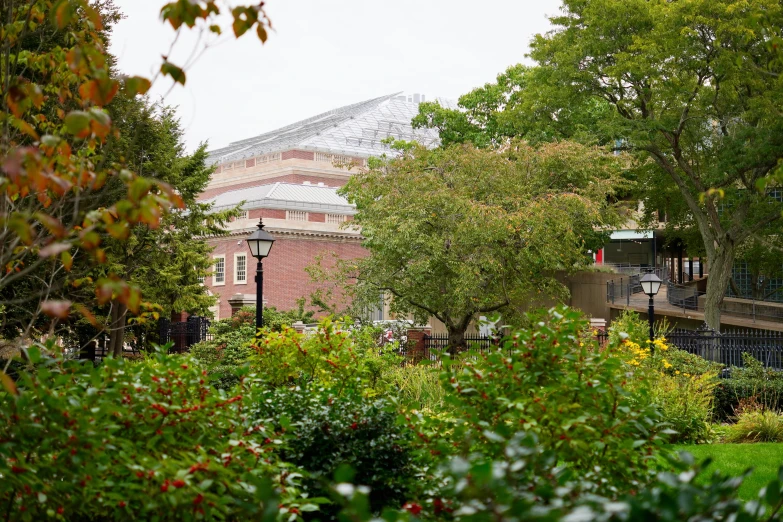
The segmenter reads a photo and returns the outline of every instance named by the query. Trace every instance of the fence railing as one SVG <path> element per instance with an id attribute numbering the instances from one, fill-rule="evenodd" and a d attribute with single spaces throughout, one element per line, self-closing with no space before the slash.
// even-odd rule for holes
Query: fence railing
<path id="1" fill-rule="evenodd" d="M 159 335 L 161 344 L 173 342 L 172 352 L 183 352 L 190 348 L 192 345 L 205 340 L 209 340 L 213 337 L 209 332 L 210 321 L 203 317 L 195 316 L 191 316 L 184 322 L 171 322 L 165 319 L 161 319 L 159 323 Z"/>
<path id="2" fill-rule="evenodd" d="M 783 332 L 749 329 L 739 329 L 726 331 L 718 333 L 705 325 L 697 330 L 676 329 L 665 335 L 667 345 L 674 346 L 687 352 L 722 364 L 726 367 L 744 367 L 742 353 L 748 353 L 767 367 L 783 371 Z M 596 339 L 601 347 L 605 347 L 608 342 L 609 333 L 604 331 L 596 333 Z"/>
<path id="3" fill-rule="evenodd" d="M 747 329 L 725 331 L 719 333 L 705 326 L 696 331 L 676 329 L 666 336 L 668 343 L 688 352 L 720 363 L 728 367 L 744 367 L 742 353 L 748 353 L 767 367 L 783 371 L 783 332 Z"/>
<path id="4" fill-rule="evenodd" d="M 675 329 L 666 335 L 667 344 L 674 346 L 687 352 L 722 364 L 726 367 L 744 367 L 742 353 L 748 353 L 767 367 L 783 371 L 783 332 L 751 329 L 738 329 L 718 333 L 704 325 L 697 330 Z M 449 348 L 448 334 L 436 334 L 424 337 L 421 343 L 409 343 L 400 347 L 400 354 L 420 360 L 438 361 L 441 352 Z M 485 336 L 474 334 L 466 334 L 465 340 L 469 348 L 473 348 L 483 352 L 502 345 L 502 338 Z M 607 345 L 609 338 L 609 331 L 597 331 L 592 334 L 601 348 Z"/>

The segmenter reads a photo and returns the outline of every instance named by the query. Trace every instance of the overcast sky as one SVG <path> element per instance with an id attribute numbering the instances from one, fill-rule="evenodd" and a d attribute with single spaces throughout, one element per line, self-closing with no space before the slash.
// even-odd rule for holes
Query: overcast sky
<path id="1" fill-rule="evenodd" d="M 399 91 L 456 99 L 469 90 L 490 81 L 511 64 L 524 62 L 531 36 L 550 29 L 546 16 L 558 14 L 560 0 L 267 0 L 266 7 L 275 29 L 264 46 L 250 33 L 238 40 L 230 39 L 208 49 L 187 71 L 187 85 L 170 89 L 170 82 L 157 80 L 152 89 L 153 96 L 166 95 L 166 103 L 178 106 L 189 151 L 205 140 L 212 149 L 271 130 L 330 109 Z M 160 66 L 162 54 L 168 54 L 175 32 L 160 22 L 158 13 L 165 0 L 117 0 L 126 17 L 114 30 L 111 51 L 117 56 L 121 72 L 151 77 Z M 174 63 L 183 64 L 197 44 L 194 33 L 178 40 L 171 56 Z"/>

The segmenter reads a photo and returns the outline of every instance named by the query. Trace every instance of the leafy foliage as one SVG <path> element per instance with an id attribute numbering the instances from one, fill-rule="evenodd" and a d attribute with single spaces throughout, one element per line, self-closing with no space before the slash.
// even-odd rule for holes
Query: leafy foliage
<path id="1" fill-rule="evenodd" d="M 675 432 L 670 438 L 670 442 L 708 442 L 712 437 L 710 423 L 712 419 L 715 391 L 719 384 L 718 374 L 722 365 L 708 361 L 667 344 L 666 338 L 660 337 L 650 344 L 646 322 L 640 320 L 637 313 L 626 313 L 613 323 L 610 330 L 610 343 L 629 367 L 629 385 L 634 401 L 640 404 L 653 404 L 657 406 L 669 428 Z"/>
<path id="2" fill-rule="evenodd" d="M 777 1 L 696 0 L 664 2 L 605 0 L 564 0 L 561 13 L 551 18 L 555 30 L 533 39 L 531 57 L 549 73 L 548 92 L 557 99 L 569 93 L 580 98 L 586 96 L 614 107 L 614 116 L 603 122 L 623 147 L 635 152 L 643 163 L 640 182 L 649 220 L 661 208 L 670 216 L 670 226 L 698 233 L 710 266 L 704 319 L 714 328 L 720 330 L 720 306 L 729 283 L 732 264 L 738 252 L 754 237 L 763 243 L 777 234 L 773 223 L 780 220 L 783 205 L 773 192 L 780 187 L 773 174 L 783 154 L 783 128 L 779 114 L 781 61 L 769 38 L 783 24 L 783 10 Z"/>
<path id="3" fill-rule="evenodd" d="M 401 505 L 415 487 L 412 451 L 409 443 L 410 433 L 404 427 L 397 425 L 393 404 L 384 399 L 369 399 L 353 393 L 336 395 L 327 389 L 318 387 L 277 389 L 262 397 L 253 410 L 259 419 L 271 418 L 280 419 L 281 428 L 291 429 L 297 437 L 289 439 L 281 454 L 281 458 L 308 472 L 304 487 L 315 497 L 328 496 L 328 485 L 340 466 L 349 466 L 357 483 L 370 487 L 370 505 L 375 512 L 388 505 Z"/>
<path id="4" fill-rule="evenodd" d="M 622 167 L 621 160 L 600 150 L 571 143 L 550 144 L 536 148 L 517 141 L 501 152 L 461 146 L 438 150 L 398 143 L 402 155 L 373 162 L 367 171 L 355 174 L 341 191 L 359 209 L 353 223 L 361 227 L 369 257 L 338 262 L 336 271 L 314 274 L 322 279 L 332 275 L 353 305 L 353 315 L 361 317 L 365 311 L 378 306 L 378 296 L 384 294 L 393 314 L 413 314 L 420 323 L 432 315 L 444 323 L 450 332 L 452 348 L 464 347 L 464 332 L 476 314 L 502 310 L 509 316 L 518 315 L 534 300 L 565 291 L 552 274 L 557 270 L 569 271 L 588 264 L 587 249 L 601 244 L 603 235 L 598 231 L 616 217 L 606 199 L 615 192 Z"/>
<path id="5" fill-rule="evenodd" d="M 753 400 L 764 409 L 779 411 L 783 410 L 783 373 L 766 367 L 760 362 L 747 353 L 742 353 L 744 367 L 733 367 L 729 369 L 729 378 L 722 380 L 716 391 L 715 421 L 725 421 L 731 419 L 740 403 L 747 400 Z"/>
<path id="6" fill-rule="evenodd" d="M 248 417 L 245 412 L 250 386 L 236 387 L 230 396 L 210 388 L 201 371 L 179 356 L 156 355 L 143 362 L 131 363 L 109 358 L 100 366 L 42 358 L 35 347 L 27 351 L 36 369 L 20 374 L 16 393 L 1 393 L 0 472 L 3 476 L 0 493 L 6 516 L 18 520 L 40 520 L 60 514 L 66 519 L 119 519 L 130 517 L 164 520 L 192 520 L 198 518 L 253 517 L 273 519 L 278 504 L 296 496 L 296 485 L 285 482 L 285 466 L 274 461 L 272 440 L 277 438 L 263 419 Z M 279 498 L 281 484 L 286 486 L 283 498 Z"/>
<path id="7" fill-rule="evenodd" d="M 559 462 L 597 490 L 616 493 L 640 486 L 649 480 L 656 466 L 655 455 L 664 440 L 659 413 L 653 405 L 635 402 L 626 388 L 626 370 L 623 362 L 609 351 L 601 351 L 587 333 L 587 325 L 578 312 L 566 309 L 553 310 L 544 317 L 533 319 L 533 329 L 515 333 L 496 350 L 479 353 L 471 352 L 447 364 L 449 370 L 441 376 L 449 391 L 445 401 L 452 406 L 447 420 L 429 419 L 423 415 L 410 415 L 410 422 L 427 449 L 447 454 L 468 455 L 476 450 L 487 457 L 498 456 L 505 442 L 519 430 L 535 434 L 542 448 L 555 453 Z"/>
<path id="8" fill-rule="evenodd" d="M 208 177 L 203 147 L 189 158 L 183 154 L 178 127 L 171 111 L 163 107 L 156 118 L 147 100 L 136 98 L 149 90 L 153 81 L 140 77 L 120 77 L 113 68 L 114 59 L 107 51 L 111 26 L 122 17 L 112 1 L 90 2 L 83 0 L 31 0 L 0 4 L 0 21 L 4 44 L 0 56 L 0 199 L 0 298 L 7 307 L 0 323 L 1 339 L 19 338 L 24 346 L 48 326 L 55 329 L 59 321 L 78 319 L 95 328 L 111 328 L 113 352 L 119 354 L 129 311 L 141 321 L 162 311 L 159 302 L 205 309 L 208 300 L 198 283 L 198 273 L 205 273 L 205 245 L 186 241 L 203 232 L 199 219 L 204 208 L 193 201 Z M 169 3 L 161 11 L 162 19 L 176 28 L 208 25 L 211 32 L 219 34 L 225 3 L 218 0 Z M 262 42 L 270 25 L 261 5 L 249 7 L 236 4 L 230 13 L 236 37 L 253 28 Z M 160 72 L 184 85 L 186 69 L 164 59 Z M 139 259 L 146 260 L 155 253 L 171 261 L 151 272 Z M 143 301 L 141 291 L 147 291 L 150 301 Z M 150 250 L 150 239 L 158 248 Z"/>

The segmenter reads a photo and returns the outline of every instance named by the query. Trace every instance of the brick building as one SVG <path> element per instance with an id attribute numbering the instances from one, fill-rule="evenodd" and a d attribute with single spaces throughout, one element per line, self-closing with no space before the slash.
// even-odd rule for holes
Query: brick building
<path id="1" fill-rule="evenodd" d="M 406 96 L 396 93 L 336 109 L 267 133 L 240 141 L 210 152 L 209 161 L 217 168 L 201 199 L 212 202 L 217 209 L 240 205 L 246 214 L 230 224 L 228 236 L 210 239 L 215 265 L 212 276 L 206 278 L 205 284 L 220 300 L 213 310 L 216 319 L 228 317 L 233 310 L 245 304 L 255 304 L 256 288 L 254 279 L 257 262 L 251 256 L 245 241 L 262 216 L 267 229 L 277 240 L 264 263 L 264 304 L 286 310 L 295 307 L 297 298 L 308 297 L 314 288 L 305 269 L 321 253 L 334 253 L 346 260 L 364 255 L 359 230 L 342 224 L 351 220 L 356 209 L 336 193 L 356 168 L 363 168 L 368 157 L 389 153 L 389 148 L 381 141 L 387 138 L 414 140 L 426 145 L 437 144 L 437 132 L 430 130 L 414 130 L 410 123 L 424 97 L 419 95 Z M 446 100 L 438 100 L 444 105 L 450 105 Z M 383 319 L 381 311 L 376 319 Z"/>

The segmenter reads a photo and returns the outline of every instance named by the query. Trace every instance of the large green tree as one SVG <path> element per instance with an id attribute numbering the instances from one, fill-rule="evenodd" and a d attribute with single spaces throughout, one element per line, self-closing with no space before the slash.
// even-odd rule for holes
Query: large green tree
<path id="1" fill-rule="evenodd" d="M 509 139 L 522 138 L 532 144 L 560 140 L 569 140 L 589 144 L 602 144 L 613 143 L 614 137 L 611 133 L 611 127 L 606 125 L 614 116 L 614 109 L 606 101 L 586 96 L 577 96 L 563 90 L 553 91 L 549 86 L 553 79 L 551 70 L 543 67 L 533 67 L 517 64 L 497 76 L 496 81 L 477 88 L 460 97 L 456 108 L 443 107 L 436 101 L 419 104 L 419 113 L 412 121 L 413 126 L 419 128 L 423 127 L 437 129 L 442 147 L 457 143 L 471 143 L 478 147 L 503 146 Z"/>
<path id="2" fill-rule="evenodd" d="M 780 62 L 771 43 L 783 26 L 783 7 L 778 0 L 652 0 L 564 0 L 562 14 L 551 19 L 555 29 L 534 39 L 531 55 L 551 78 L 548 88 L 557 99 L 568 93 L 578 98 L 591 97 L 616 109 L 610 128 L 613 135 L 623 140 L 623 146 L 650 163 L 645 193 L 650 211 L 667 204 L 670 215 L 683 226 L 697 229 L 710 265 L 704 318 L 713 328 L 720 329 L 721 304 L 730 281 L 732 266 L 738 251 L 750 241 L 772 233 L 771 224 L 781 218 L 780 184 L 771 176 L 783 153 L 783 85 Z"/>
<path id="3" fill-rule="evenodd" d="M 622 159 L 598 148 L 569 143 L 546 144 L 537 148 L 516 141 L 499 151 L 462 145 L 432 150 L 416 145 L 403 146 L 400 156 L 371 162 L 368 170 L 355 174 L 341 192 L 359 209 L 353 224 L 361 227 L 369 257 L 338 262 L 356 311 L 377 305 L 379 295 L 384 294 L 393 314 L 412 314 L 421 322 L 433 316 L 446 325 L 452 349 L 465 346 L 464 333 L 478 314 L 500 311 L 510 315 L 525 310 L 532 301 L 565 291 L 555 278 L 556 271 L 570 271 L 592 261 L 586 253 L 604 240 L 599 230 L 614 223 L 610 200 L 621 177 Z"/>

